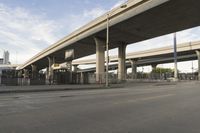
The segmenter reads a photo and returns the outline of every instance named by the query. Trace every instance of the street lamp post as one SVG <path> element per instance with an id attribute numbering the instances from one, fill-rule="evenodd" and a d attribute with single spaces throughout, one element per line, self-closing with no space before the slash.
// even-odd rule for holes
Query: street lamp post
<path id="1" fill-rule="evenodd" d="M 106 34 L 106 87 L 110 86 L 109 85 L 109 80 L 108 75 L 109 77 L 108 73 L 109 67 L 109 28 L 110 16 L 110 12 L 107 13 L 106 27 L 106 31 L 107 29 Z M 127 4 L 124 4 L 119 7 L 121 8 L 126 8 L 127 6 Z"/>
<path id="2" fill-rule="evenodd" d="M 109 85 L 108 73 L 108 69 L 109 55 L 109 12 L 107 15 L 107 28 L 106 41 L 106 87 L 110 86 Z"/>

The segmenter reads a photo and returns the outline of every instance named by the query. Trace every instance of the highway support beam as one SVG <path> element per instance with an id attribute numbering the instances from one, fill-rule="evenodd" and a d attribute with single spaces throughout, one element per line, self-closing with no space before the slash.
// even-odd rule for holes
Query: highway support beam
<path id="1" fill-rule="evenodd" d="M 156 70 L 156 68 L 158 64 L 154 64 L 150 65 L 152 66 L 152 71 Z"/>
<path id="2" fill-rule="evenodd" d="M 118 80 L 121 82 L 126 80 L 126 44 L 123 43 L 119 46 L 118 51 Z"/>
<path id="3" fill-rule="evenodd" d="M 80 84 L 84 84 L 84 76 L 82 71 L 80 74 Z"/>
<path id="4" fill-rule="evenodd" d="M 38 73 L 37 66 L 33 64 L 31 65 L 32 71 L 31 70 L 32 74 L 31 72 L 31 78 L 33 79 L 37 79 L 38 77 Z"/>
<path id="5" fill-rule="evenodd" d="M 132 74 L 132 79 L 137 79 L 137 63 L 136 65 L 137 61 L 138 60 L 133 59 L 131 60 L 129 60 L 131 64 Z"/>
<path id="6" fill-rule="evenodd" d="M 73 71 L 76 73 L 78 69 L 78 65 L 73 65 Z"/>
<path id="7" fill-rule="evenodd" d="M 73 71 L 75 75 L 73 79 L 73 83 L 77 83 L 78 79 L 77 73 L 78 67 L 78 65 L 73 65 Z"/>
<path id="8" fill-rule="evenodd" d="M 69 83 L 72 83 L 73 81 L 72 77 L 73 79 L 72 74 L 72 61 L 67 61 L 66 64 L 67 69 L 69 72 Z"/>
<path id="9" fill-rule="evenodd" d="M 29 73 L 28 69 L 23 69 L 23 78 L 29 78 Z"/>
<path id="10" fill-rule="evenodd" d="M 197 57 L 198 61 L 198 80 L 200 80 L 200 51 L 198 50 L 196 50 Z"/>
<path id="11" fill-rule="evenodd" d="M 96 83 L 100 83 L 99 84 L 105 83 L 105 46 L 106 42 L 100 39 L 95 37 L 94 39 L 96 44 Z"/>
<path id="12" fill-rule="evenodd" d="M 45 83 L 48 84 L 49 84 L 49 67 L 47 67 L 46 70 L 45 79 L 46 79 Z"/>
<path id="13" fill-rule="evenodd" d="M 156 72 L 155 72 L 158 64 L 153 64 L 151 65 L 152 67 L 151 78 L 153 79 L 157 79 L 157 77 Z"/>
<path id="14" fill-rule="evenodd" d="M 29 85 L 30 84 L 29 79 L 29 70 L 27 69 L 23 69 L 23 76 L 22 85 Z"/>
<path id="15" fill-rule="evenodd" d="M 53 75 L 54 77 L 53 72 L 53 67 L 52 66 L 55 62 L 55 58 L 53 57 L 47 57 L 48 61 L 47 75 L 47 84 L 51 85 L 52 83 L 53 85 Z"/>

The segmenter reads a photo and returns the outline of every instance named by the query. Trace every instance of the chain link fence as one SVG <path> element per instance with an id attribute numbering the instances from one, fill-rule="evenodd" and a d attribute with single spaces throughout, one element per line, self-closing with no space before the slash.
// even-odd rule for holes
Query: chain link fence
<path id="1" fill-rule="evenodd" d="M 173 78 L 174 77 L 174 73 L 145 73 L 139 72 L 141 73 L 137 73 L 137 77 L 136 79 L 140 80 L 144 79 L 145 80 L 169 80 Z M 198 73 L 179 73 L 178 75 L 178 79 L 181 80 L 198 80 Z M 127 76 L 127 80 L 128 78 L 129 80 L 132 79 L 132 75 L 130 72 Z"/>
<path id="2" fill-rule="evenodd" d="M 86 72 L 78 73 L 65 71 L 61 72 L 56 72 L 55 70 L 51 84 L 98 84 L 105 84 L 106 80 L 106 75 L 105 73 L 97 75 L 94 73 Z M 27 85 L 42 85 L 49 84 L 49 82 L 46 78 L 45 74 L 41 74 L 37 75 L 37 78 L 29 78 L 32 76 L 24 77 L 14 71 L 4 71 L 0 76 L 0 85 L 18 85 L 22 86 Z M 172 79 L 174 74 L 172 73 L 146 73 L 141 72 L 137 73 L 137 78 L 135 79 L 134 80 L 170 80 Z M 198 80 L 198 74 L 197 72 L 195 73 L 179 73 L 178 76 L 179 80 Z M 122 82 L 118 80 L 118 76 L 117 74 L 113 72 L 108 74 L 108 78 L 109 84 L 115 84 L 120 83 Z M 126 79 L 129 80 L 133 80 L 133 79 L 131 73 L 130 73 L 126 75 Z M 95 77 L 99 77 L 98 79 Z"/>

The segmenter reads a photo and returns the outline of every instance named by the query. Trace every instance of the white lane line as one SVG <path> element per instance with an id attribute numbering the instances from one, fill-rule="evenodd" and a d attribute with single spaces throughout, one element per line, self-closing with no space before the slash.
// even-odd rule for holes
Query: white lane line
<path id="1" fill-rule="evenodd" d="M 167 94 L 163 95 L 149 97 L 141 98 L 129 100 L 124 101 L 116 102 L 113 104 L 117 104 L 130 103 L 134 103 L 142 101 L 146 101 L 151 100 L 162 98 L 168 97 L 176 95 L 177 94 Z"/>

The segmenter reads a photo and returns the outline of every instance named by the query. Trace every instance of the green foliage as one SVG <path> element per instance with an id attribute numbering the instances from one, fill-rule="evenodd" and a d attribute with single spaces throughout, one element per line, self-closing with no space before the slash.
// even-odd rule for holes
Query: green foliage
<path id="1" fill-rule="evenodd" d="M 171 73 L 175 70 L 168 68 L 158 68 L 160 67 L 157 68 L 152 70 L 152 73 Z"/>

